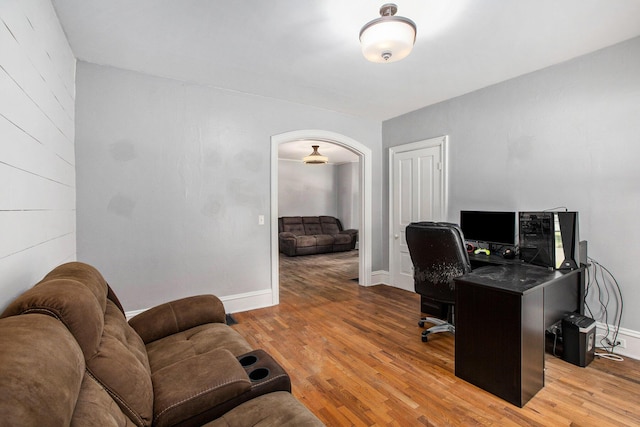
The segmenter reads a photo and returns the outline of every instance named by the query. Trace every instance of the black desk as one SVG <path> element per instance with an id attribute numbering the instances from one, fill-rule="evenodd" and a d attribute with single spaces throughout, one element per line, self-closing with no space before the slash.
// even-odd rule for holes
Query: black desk
<path id="1" fill-rule="evenodd" d="M 482 253 L 477 254 L 471 253 L 469 254 L 469 258 L 472 268 L 474 269 L 485 266 L 492 265 L 504 265 L 519 264 L 523 264 L 523 261 L 517 258 L 513 259 L 506 259 L 500 255 L 493 252 L 489 255 Z"/>
<path id="2" fill-rule="evenodd" d="M 508 263 L 479 268 L 455 280 L 456 284 L 456 304 L 455 375 L 516 405 L 521 407 L 544 386 L 545 329 L 562 318 L 565 312 L 583 311 L 583 288 L 582 270 L 563 272 L 528 265 L 512 260 Z"/>

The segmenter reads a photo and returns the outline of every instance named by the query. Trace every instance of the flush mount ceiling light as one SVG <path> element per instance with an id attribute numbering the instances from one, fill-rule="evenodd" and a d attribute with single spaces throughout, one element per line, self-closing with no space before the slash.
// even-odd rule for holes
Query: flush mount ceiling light
<path id="1" fill-rule="evenodd" d="M 360 40 L 363 54 L 368 61 L 379 63 L 385 63 L 398 61 L 408 56 L 412 49 L 415 42 L 416 34 L 416 26 L 414 22 L 408 18 L 396 16 L 397 8 L 396 4 L 389 3 L 381 6 L 380 11 L 381 17 L 373 20 L 364 25 L 360 32 Z"/>
<path id="2" fill-rule="evenodd" d="M 324 156 L 321 155 L 318 151 L 319 145 L 312 145 L 313 151 L 310 155 L 303 158 L 303 162 L 306 164 L 326 164 L 328 161 L 328 157 Z"/>

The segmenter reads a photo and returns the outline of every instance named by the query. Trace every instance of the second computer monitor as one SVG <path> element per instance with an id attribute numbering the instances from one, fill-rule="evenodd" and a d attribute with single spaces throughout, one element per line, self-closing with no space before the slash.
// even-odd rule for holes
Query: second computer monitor
<path id="1" fill-rule="evenodd" d="M 472 211 L 464 210 L 460 212 L 460 223 L 464 236 L 465 240 L 483 242 L 495 245 L 514 246 L 516 242 L 516 212 L 488 211 Z"/>

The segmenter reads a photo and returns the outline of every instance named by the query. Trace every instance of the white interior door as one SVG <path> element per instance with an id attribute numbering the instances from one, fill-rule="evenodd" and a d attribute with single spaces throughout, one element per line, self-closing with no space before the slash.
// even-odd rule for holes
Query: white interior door
<path id="1" fill-rule="evenodd" d="M 445 171 L 446 137 L 442 137 L 391 148 L 390 153 L 391 202 L 390 213 L 391 221 L 390 228 L 391 232 L 390 247 L 390 277 L 393 285 L 400 288 L 413 291 L 414 287 L 413 278 L 413 268 L 406 241 L 405 229 L 409 223 L 419 221 L 442 221 L 446 215 L 446 176 Z"/>

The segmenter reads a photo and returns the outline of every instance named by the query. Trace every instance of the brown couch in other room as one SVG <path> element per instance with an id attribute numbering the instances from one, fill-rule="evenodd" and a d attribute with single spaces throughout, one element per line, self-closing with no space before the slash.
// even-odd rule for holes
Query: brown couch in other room
<path id="1" fill-rule="evenodd" d="M 343 230 L 342 224 L 337 218 L 330 216 L 279 217 L 279 251 L 289 256 L 305 255 L 331 252 L 348 251 L 354 249 L 358 236 L 358 231 L 354 229 Z"/>
<path id="2" fill-rule="evenodd" d="M 322 426 L 321 422 L 290 394 L 290 380 L 285 371 L 264 351 L 252 349 L 244 338 L 225 323 L 225 312 L 222 302 L 213 295 L 194 296 L 156 306 L 127 321 L 117 297 L 98 271 L 87 264 L 75 262 L 57 267 L 40 282 L 13 301 L 0 316 L 0 425 L 49 426 L 226 426 Z"/>

